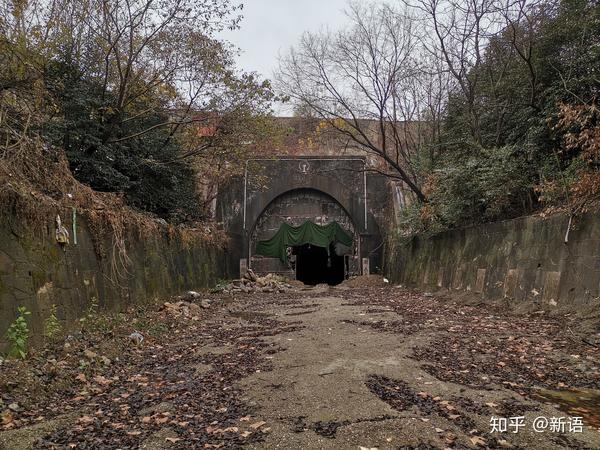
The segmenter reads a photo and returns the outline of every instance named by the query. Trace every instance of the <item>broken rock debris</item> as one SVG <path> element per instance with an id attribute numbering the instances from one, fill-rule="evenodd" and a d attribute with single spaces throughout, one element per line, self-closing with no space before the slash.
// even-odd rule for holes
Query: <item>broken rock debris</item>
<path id="1" fill-rule="evenodd" d="M 251 269 L 248 269 L 244 276 L 240 279 L 232 281 L 226 285 L 219 288 L 218 290 L 227 293 L 251 293 L 255 292 L 274 293 L 283 293 L 293 290 L 294 288 L 285 277 L 270 273 L 262 277 L 257 276 Z"/>

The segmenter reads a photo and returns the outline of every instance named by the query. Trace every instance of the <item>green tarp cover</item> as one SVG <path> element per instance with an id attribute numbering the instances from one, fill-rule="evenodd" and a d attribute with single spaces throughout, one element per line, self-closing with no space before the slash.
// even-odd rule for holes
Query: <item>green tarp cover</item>
<path id="1" fill-rule="evenodd" d="M 309 244 L 329 249 L 329 244 L 339 242 L 349 248 L 352 244 L 352 237 L 345 232 L 337 222 L 332 222 L 323 226 L 318 225 L 310 221 L 306 221 L 302 225 L 295 227 L 285 223 L 282 224 L 277 232 L 271 239 L 259 241 L 256 249 L 256 253 L 264 256 L 277 257 L 283 262 L 287 264 L 287 247 Z"/>

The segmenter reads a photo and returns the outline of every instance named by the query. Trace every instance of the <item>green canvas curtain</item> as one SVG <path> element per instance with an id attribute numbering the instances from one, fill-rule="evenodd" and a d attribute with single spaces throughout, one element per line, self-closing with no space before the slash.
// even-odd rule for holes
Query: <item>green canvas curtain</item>
<path id="1" fill-rule="evenodd" d="M 256 249 L 256 253 L 264 256 L 277 257 L 287 265 L 287 247 L 309 244 L 325 248 L 329 251 L 329 244 L 338 242 L 347 247 L 351 247 L 353 239 L 349 236 L 337 222 L 332 222 L 326 225 L 322 226 L 316 224 L 311 221 L 306 221 L 302 225 L 295 227 L 285 223 L 282 224 L 277 232 L 271 239 L 259 241 Z"/>

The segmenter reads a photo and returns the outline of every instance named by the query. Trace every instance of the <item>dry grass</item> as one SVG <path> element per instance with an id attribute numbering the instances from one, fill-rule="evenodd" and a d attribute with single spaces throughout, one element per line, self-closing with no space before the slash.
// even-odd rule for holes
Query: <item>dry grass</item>
<path id="1" fill-rule="evenodd" d="M 38 233 L 49 225 L 59 214 L 63 219 L 72 215 L 75 207 L 78 216 L 83 218 L 91 233 L 96 253 L 99 258 L 110 258 L 114 279 L 127 272 L 130 263 L 126 246 L 126 236 L 136 235 L 144 239 L 162 236 L 171 239 L 179 239 L 185 247 L 197 241 L 212 245 L 226 245 L 226 233 L 209 224 L 199 223 L 176 226 L 165 222 L 150 214 L 135 210 L 126 205 L 123 196 L 115 193 L 104 193 L 95 191 L 75 179 L 71 173 L 64 151 L 47 151 L 41 142 L 29 141 L 26 146 L 22 146 L 19 152 L 0 158 L 0 220 L 17 234 L 25 227 Z M 110 247 L 106 249 L 106 242 L 111 242 Z"/>

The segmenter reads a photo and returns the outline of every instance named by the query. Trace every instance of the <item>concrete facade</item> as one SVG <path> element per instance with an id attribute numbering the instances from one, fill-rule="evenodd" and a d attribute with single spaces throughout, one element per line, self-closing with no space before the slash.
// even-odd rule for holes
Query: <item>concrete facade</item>
<path id="1" fill-rule="evenodd" d="M 322 224 L 336 220 L 355 236 L 355 251 L 353 258 L 357 274 L 362 271 L 360 261 L 364 258 L 368 259 L 373 273 L 381 269 L 382 237 L 380 226 L 390 196 L 384 179 L 365 170 L 365 159 L 361 157 L 300 156 L 294 157 L 284 156 L 280 158 L 249 160 L 246 175 L 223 192 L 219 200 L 218 210 L 220 217 L 232 239 L 230 264 L 232 268 L 247 264 L 252 267 L 257 239 L 269 239 L 284 221 L 295 226 L 307 219 Z M 262 262 L 265 271 L 284 271 L 275 261 Z"/>

